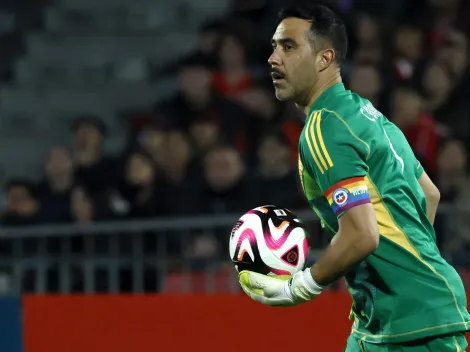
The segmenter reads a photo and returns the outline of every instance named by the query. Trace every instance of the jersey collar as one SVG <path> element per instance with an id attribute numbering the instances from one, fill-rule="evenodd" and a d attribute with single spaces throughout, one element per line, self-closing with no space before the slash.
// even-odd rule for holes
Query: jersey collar
<path id="1" fill-rule="evenodd" d="M 315 101 L 312 105 L 309 112 L 309 116 L 314 110 L 318 110 L 323 106 L 324 108 L 324 103 L 327 99 L 340 93 L 345 91 L 345 88 L 343 83 L 338 83 L 334 85 L 325 90 Z"/>

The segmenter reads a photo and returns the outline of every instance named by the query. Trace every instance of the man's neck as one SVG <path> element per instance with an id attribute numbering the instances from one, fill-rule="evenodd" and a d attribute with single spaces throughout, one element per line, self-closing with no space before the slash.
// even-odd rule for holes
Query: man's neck
<path id="1" fill-rule="evenodd" d="M 312 88 L 312 93 L 311 91 L 309 102 L 308 100 L 308 105 L 304 107 L 304 112 L 307 116 L 311 108 L 314 103 L 326 90 L 334 85 L 342 82 L 342 79 L 339 73 L 338 74 L 333 76 L 329 79 L 326 81 L 318 81 L 316 85 Z"/>

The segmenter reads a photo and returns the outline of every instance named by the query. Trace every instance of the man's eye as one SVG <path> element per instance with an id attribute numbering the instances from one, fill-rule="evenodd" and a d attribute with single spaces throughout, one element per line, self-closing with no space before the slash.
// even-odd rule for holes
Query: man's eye
<path id="1" fill-rule="evenodd" d="M 285 46 L 284 44 L 284 50 L 286 51 L 290 51 L 294 49 L 294 46 L 290 44 L 286 44 Z"/>

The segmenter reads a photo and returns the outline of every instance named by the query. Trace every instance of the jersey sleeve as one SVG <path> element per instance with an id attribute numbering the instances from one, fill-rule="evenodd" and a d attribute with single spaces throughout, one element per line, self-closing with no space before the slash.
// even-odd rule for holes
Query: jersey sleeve
<path id="1" fill-rule="evenodd" d="M 415 175 L 418 180 L 422 175 L 424 173 L 424 169 L 419 161 L 419 160 L 416 159 Z"/>
<path id="2" fill-rule="evenodd" d="M 370 148 L 368 144 L 357 136 L 344 119 L 335 113 L 315 112 L 309 118 L 305 127 L 304 137 L 301 144 L 301 152 L 304 166 L 312 177 L 316 180 L 318 184 L 338 218 L 342 216 L 348 209 L 363 204 L 370 203 L 370 197 L 365 178 L 368 173 L 368 167 L 366 162 L 370 152 Z"/>

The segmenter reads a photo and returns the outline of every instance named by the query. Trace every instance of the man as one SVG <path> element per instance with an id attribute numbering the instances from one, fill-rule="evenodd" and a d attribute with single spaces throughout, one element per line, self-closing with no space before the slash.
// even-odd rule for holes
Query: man
<path id="1" fill-rule="evenodd" d="M 340 68 L 347 51 L 346 31 L 344 25 L 330 9 L 317 5 L 309 9 L 292 9 L 281 12 L 280 22 L 272 39 L 273 52 L 269 60 L 277 99 L 284 101 L 293 101 L 308 114 L 299 144 L 299 170 L 305 194 L 311 206 L 320 218 L 324 227 L 334 235 L 330 244 L 312 267 L 295 274 L 291 278 L 266 276 L 247 271 L 241 272 L 239 278 L 243 290 L 252 298 L 262 303 L 275 306 L 293 306 L 313 299 L 321 293 L 324 287 L 344 275 L 353 300 L 351 316 L 355 320 L 345 351 L 437 351 L 464 351 L 467 346 L 464 333 L 470 329 L 470 317 L 467 311 L 465 293 L 461 279 L 453 268 L 442 258 L 436 245 L 433 223 L 439 199 L 439 193 L 413 154 L 403 134 L 365 99 L 345 89 L 341 81 Z"/>

